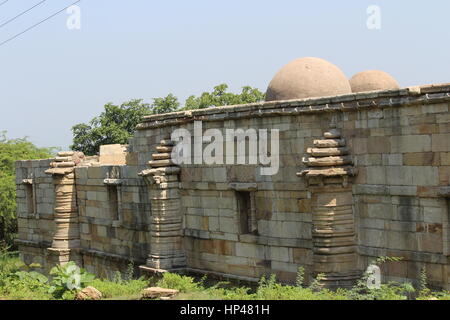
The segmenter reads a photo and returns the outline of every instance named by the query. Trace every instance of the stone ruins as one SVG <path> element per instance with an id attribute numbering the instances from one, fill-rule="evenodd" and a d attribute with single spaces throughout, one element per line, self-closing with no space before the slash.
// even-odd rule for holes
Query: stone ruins
<path id="1" fill-rule="evenodd" d="M 269 85 L 266 102 L 178 112 L 145 117 L 127 146 L 113 145 L 102 146 L 99 156 L 88 157 L 78 152 L 62 152 L 54 159 L 17 162 L 18 246 L 25 263 L 40 263 L 44 272 L 54 265 L 74 261 L 99 276 L 110 276 L 116 271 L 125 271 L 131 261 L 141 273 L 177 272 L 202 273 L 254 282 L 264 275 L 276 274 L 281 282 L 294 282 L 298 268 L 304 266 L 308 282 L 319 273 L 325 274 L 323 281 L 329 287 L 348 286 L 355 282 L 374 259 L 381 256 L 402 257 L 402 261 L 385 263 L 382 268 L 383 281 L 418 281 L 422 268 L 426 267 L 429 285 L 450 290 L 450 226 L 449 221 L 450 187 L 450 84 L 400 88 L 392 76 L 380 71 L 367 71 L 357 74 L 349 81 L 335 65 L 316 57 L 294 60 L 279 71 Z M 280 169 L 276 175 L 261 176 L 258 165 L 232 164 L 175 164 L 172 157 L 174 144 L 170 134 L 176 129 L 183 128 L 193 132 L 194 121 L 202 121 L 203 129 L 279 129 L 279 149 Z"/>

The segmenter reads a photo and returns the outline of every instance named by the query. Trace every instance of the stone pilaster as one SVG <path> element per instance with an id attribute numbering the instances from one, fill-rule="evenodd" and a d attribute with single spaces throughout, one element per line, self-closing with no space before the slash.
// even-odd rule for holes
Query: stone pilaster
<path id="1" fill-rule="evenodd" d="M 146 266 L 142 266 L 141 269 L 154 271 L 163 270 L 171 270 L 186 267 L 186 261 L 185 254 L 182 247 L 182 220 L 179 181 L 180 168 L 173 163 L 171 159 L 171 154 L 173 146 L 173 141 L 163 140 L 157 148 L 158 153 L 152 155 L 153 160 L 149 162 L 150 169 L 145 170 L 139 174 L 146 179 L 148 185 L 152 211 L 150 230 L 151 240 L 151 247 L 149 256 L 147 260 Z"/>
<path id="2" fill-rule="evenodd" d="M 328 287 L 341 287 L 352 286 L 360 275 L 357 266 L 355 223 L 353 208 L 353 198 L 351 184 L 351 179 L 357 173 L 345 141 L 338 130 L 333 129 L 324 134 L 324 139 L 314 141 L 314 147 L 307 150 L 309 157 L 305 158 L 304 162 L 309 168 L 297 174 L 306 178 L 311 195 L 311 205 L 313 216 L 313 228 L 314 274 L 324 274 L 323 284 Z"/>
<path id="3" fill-rule="evenodd" d="M 84 157 L 84 153 L 68 151 L 70 152 L 59 152 L 54 162 L 51 163 L 51 168 L 45 172 L 53 176 L 53 182 L 55 186 L 55 202 L 54 213 L 55 231 L 53 237 L 52 246 L 48 249 L 50 257 L 50 262 L 52 265 L 57 264 L 62 264 L 73 261 L 80 263 L 80 257 L 78 251 L 80 247 L 79 217 L 77 203 L 74 169 L 77 164 L 81 162 Z"/>

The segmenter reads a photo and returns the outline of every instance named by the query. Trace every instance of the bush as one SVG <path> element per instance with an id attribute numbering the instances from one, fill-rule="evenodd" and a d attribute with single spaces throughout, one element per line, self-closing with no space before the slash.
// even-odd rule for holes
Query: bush
<path id="1" fill-rule="evenodd" d="M 78 267 L 75 262 L 72 261 L 63 266 L 58 265 L 51 269 L 50 274 L 52 277 L 51 286 L 48 293 L 52 293 L 55 297 L 60 298 L 71 298 L 75 292 L 80 290 L 84 288 L 91 282 L 95 279 L 94 275 L 87 272 L 83 269 Z"/>
<path id="2" fill-rule="evenodd" d="M 130 296 L 135 298 L 140 297 L 141 292 L 148 286 L 148 281 L 141 278 L 136 280 L 130 280 L 118 282 L 98 279 L 96 279 L 90 284 L 94 287 L 101 292 L 104 298 L 125 298 Z"/>
<path id="3" fill-rule="evenodd" d="M 316 289 L 314 285 L 308 288 L 304 288 L 300 286 L 290 286 L 277 283 L 275 275 L 273 275 L 268 279 L 262 278 L 260 281 L 259 286 L 255 295 L 255 298 L 259 300 L 348 300 L 345 290 L 341 289 L 336 292 L 325 289 Z"/>
<path id="4" fill-rule="evenodd" d="M 157 286 L 165 288 L 178 290 L 181 292 L 196 292 L 200 291 L 204 289 L 202 285 L 194 281 L 194 278 L 177 274 L 169 273 L 164 273 L 162 279 L 158 281 Z"/>

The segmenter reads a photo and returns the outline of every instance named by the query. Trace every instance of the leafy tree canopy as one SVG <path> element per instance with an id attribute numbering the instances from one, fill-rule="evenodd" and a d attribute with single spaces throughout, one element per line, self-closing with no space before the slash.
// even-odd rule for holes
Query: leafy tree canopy
<path id="1" fill-rule="evenodd" d="M 74 138 L 71 148 L 74 150 L 83 152 L 87 155 L 94 155 L 98 153 L 101 145 L 110 144 L 126 144 L 128 140 L 131 136 L 137 124 L 141 121 L 142 117 L 151 113 L 151 106 L 139 99 L 126 102 L 119 106 L 109 103 L 104 106 L 104 110 L 99 116 L 94 118 L 87 124 L 83 123 L 75 125 L 72 129 Z"/>
<path id="2" fill-rule="evenodd" d="M 264 94 L 257 89 L 249 86 L 242 87 L 242 93 L 236 94 L 227 92 L 228 88 L 227 84 L 222 84 L 215 87 L 211 93 L 205 91 L 200 97 L 190 96 L 186 101 L 184 107 L 181 107 L 177 97 L 172 94 L 170 94 L 163 98 L 154 98 L 152 104 L 144 103 L 142 99 L 137 99 L 126 102 L 119 106 L 109 103 L 104 106 L 104 110 L 99 116 L 94 118 L 88 123 L 83 123 L 75 125 L 72 129 L 73 135 L 73 145 L 70 147 L 74 150 L 83 152 L 87 155 L 93 155 L 98 154 L 101 145 L 110 144 L 128 144 L 128 139 L 132 136 L 136 126 L 141 122 L 143 117 L 147 115 L 168 113 L 180 110 L 199 109 L 211 107 L 258 102 L 264 100 Z"/>
<path id="3" fill-rule="evenodd" d="M 232 105 L 251 103 L 258 102 L 264 100 L 265 94 L 255 88 L 248 86 L 244 86 L 240 94 L 236 94 L 227 92 L 229 86 L 225 84 L 222 84 L 215 87 L 212 93 L 204 92 L 200 97 L 190 96 L 186 101 L 184 109 L 186 110 L 193 109 L 199 109 L 213 107 Z"/>
<path id="4" fill-rule="evenodd" d="M 55 152 L 55 148 L 39 148 L 30 142 L 26 138 L 16 139 L 8 139 L 5 131 L 0 132 L 0 242 L 6 241 L 10 245 L 12 244 L 13 236 L 16 231 L 17 220 L 16 219 L 16 206 L 15 161 L 20 160 L 26 160 L 48 158 L 52 157 Z"/>

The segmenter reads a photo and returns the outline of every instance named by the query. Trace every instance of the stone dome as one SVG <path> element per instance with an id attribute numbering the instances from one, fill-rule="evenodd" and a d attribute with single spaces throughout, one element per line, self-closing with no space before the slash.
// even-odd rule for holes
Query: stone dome
<path id="1" fill-rule="evenodd" d="M 350 81 L 351 88 L 353 93 L 384 90 L 398 89 L 400 88 L 398 83 L 392 76 L 385 72 L 377 70 L 367 70 L 359 73 L 353 76 Z"/>
<path id="2" fill-rule="evenodd" d="M 284 66 L 273 78 L 268 87 L 266 94 L 266 101 L 300 99 L 317 97 L 332 96 L 351 93 L 351 88 L 347 78 L 339 68 L 327 61 L 319 58 L 309 57 L 297 59 Z"/>

